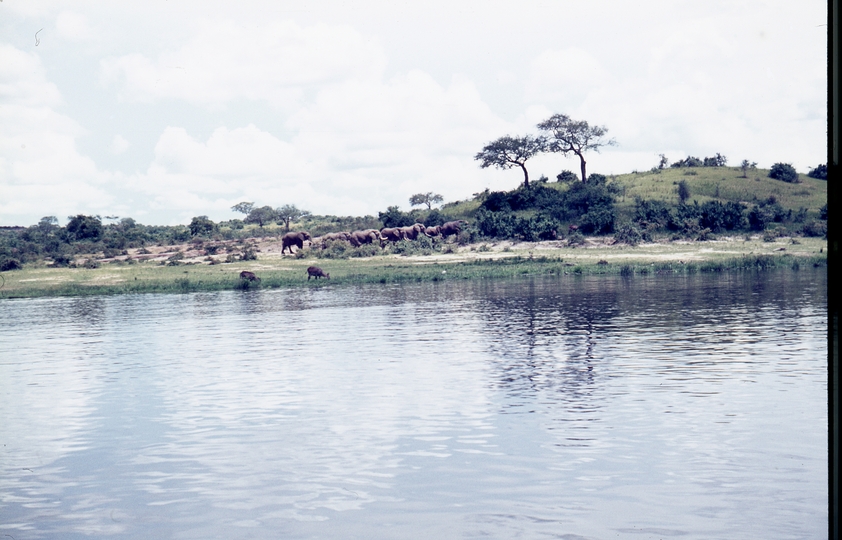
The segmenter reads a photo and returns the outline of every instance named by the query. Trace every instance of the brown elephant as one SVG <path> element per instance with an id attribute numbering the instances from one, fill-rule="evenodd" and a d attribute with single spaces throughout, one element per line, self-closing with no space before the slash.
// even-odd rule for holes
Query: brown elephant
<path id="1" fill-rule="evenodd" d="M 400 228 L 402 235 L 404 239 L 412 240 L 416 240 L 419 234 L 424 232 L 425 228 L 423 224 L 419 223 L 415 223 L 414 225 Z"/>
<path id="2" fill-rule="evenodd" d="M 355 247 L 358 247 L 364 244 L 374 243 L 375 240 L 380 241 L 381 239 L 380 231 L 373 229 L 368 229 L 366 230 L 360 230 L 349 233 L 348 241 Z"/>
<path id="3" fill-rule="evenodd" d="M 292 245 L 296 246 L 298 249 L 302 249 L 305 241 L 310 241 L 311 239 L 310 234 L 304 231 L 297 232 L 290 232 L 285 234 L 282 238 L 282 255 L 288 247 L 291 255 L 292 253 Z"/>
<path id="4" fill-rule="evenodd" d="M 463 220 L 458 220 L 456 221 L 451 221 L 443 224 L 440 228 L 440 234 L 445 238 L 452 235 L 457 235 L 461 232 L 462 224 L 467 224 L 467 222 Z"/>
<path id="5" fill-rule="evenodd" d="M 381 243 L 388 241 L 396 242 L 404 239 L 403 232 L 401 228 L 385 228 L 380 230 L 381 238 Z"/>
<path id="6" fill-rule="evenodd" d="M 432 238 L 435 237 L 439 236 L 441 233 L 441 227 L 439 226 L 435 226 L 431 227 L 426 227 L 424 231 L 425 235 Z"/>
<path id="7" fill-rule="evenodd" d="M 329 233 L 322 236 L 318 238 L 323 249 L 326 247 L 327 242 L 332 241 L 350 241 L 351 232 L 338 232 L 336 233 Z"/>

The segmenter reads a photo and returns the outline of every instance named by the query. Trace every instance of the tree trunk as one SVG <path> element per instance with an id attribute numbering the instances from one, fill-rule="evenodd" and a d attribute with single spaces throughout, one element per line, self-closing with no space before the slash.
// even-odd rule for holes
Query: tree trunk
<path id="1" fill-rule="evenodd" d="M 581 153 L 577 153 L 577 154 L 580 158 L 581 163 L 581 167 L 582 183 L 586 182 L 586 162 L 582 154 Z"/>
<path id="2" fill-rule="evenodd" d="M 522 169 L 524 173 L 524 185 L 528 190 L 529 186 L 529 182 L 528 173 L 526 168 L 524 164 L 519 164 Z"/>

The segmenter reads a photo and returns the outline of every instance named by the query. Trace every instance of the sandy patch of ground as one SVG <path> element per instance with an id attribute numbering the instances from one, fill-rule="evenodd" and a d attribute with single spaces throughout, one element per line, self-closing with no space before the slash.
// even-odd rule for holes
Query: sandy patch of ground
<path id="1" fill-rule="evenodd" d="M 802 246 L 798 239 L 780 238 L 773 242 L 763 242 L 757 237 L 748 238 L 744 236 L 724 237 L 703 242 L 665 239 L 633 246 L 615 243 L 614 237 L 587 237 L 583 245 L 571 246 L 565 241 L 524 242 L 505 240 L 491 240 L 463 246 L 448 243 L 453 252 L 405 256 L 397 254 L 385 255 L 386 258 L 427 265 L 436 262 L 449 263 L 479 259 L 499 259 L 511 257 L 557 257 L 573 263 L 601 260 L 609 262 L 637 261 L 641 260 L 686 262 L 751 254 L 770 254 L 782 252 L 798 255 L 808 255 L 816 251 L 813 241 L 801 239 L 811 247 Z M 320 260 L 301 261 L 288 253 L 283 254 L 280 238 L 252 238 L 246 241 L 232 240 L 206 242 L 202 245 L 187 243 L 169 246 L 153 246 L 128 250 L 128 255 L 105 259 L 97 259 L 101 264 L 130 259 L 166 264 L 170 258 L 181 253 L 180 264 L 222 264 L 232 255 L 238 258 L 245 246 L 253 246 L 258 256 L 258 261 L 247 263 L 250 270 L 290 270 L 279 265 L 282 261 L 293 260 L 318 265 Z M 217 252 L 210 256 L 206 250 L 207 246 L 215 246 Z M 80 264 L 94 255 L 77 257 Z M 364 261 L 374 258 L 359 258 Z"/>
<path id="2" fill-rule="evenodd" d="M 34 278 L 16 280 L 20 283 L 29 282 L 59 282 L 70 281 L 70 279 L 66 277 L 44 277 L 40 278 Z"/>

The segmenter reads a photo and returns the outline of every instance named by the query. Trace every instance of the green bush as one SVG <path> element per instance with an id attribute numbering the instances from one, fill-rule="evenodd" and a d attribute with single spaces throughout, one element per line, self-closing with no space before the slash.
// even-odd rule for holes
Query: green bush
<path id="1" fill-rule="evenodd" d="M 776 163 L 771 167 L 768 177 L 790 183 L 798 183 L 799 181 L 798 173 L 791 164 L 781 163 Z"/>
<path id="2" fill-rule="evenodd" d="M 784 210 L 776 200 L 774 196 L 770 196 L 767 200 L 753 206 L 747 215 L 750 229 L 757 231 L 763 231 L 773 222 L 779 223 L 791 217 L 792 212 Z"/>
<path id="3" fill-rule="evenodd" d="M 257 260 L 258 258 L 256 250 L 256 246 L 251 244 L 246 244 L 243 249 L 240 259 L 244 261 Z"/>
<path id="4" fill-rule="evenodd" d="M 615 242 L 625 243 L 631 246 L 635 246 L 645 239 L 640 230 L 634 224 L 628 223 L 624 223 L 617 228 L 614 234 Z"/>
<path id="5" fill-rule="evenodd" d="M 492 211 L 484 208 L 480 208 L 475 215 L 475 226 L 481 235 L 490 238 L 511 238 L 515 234 L 517 223 L 517 219 L 515 215 L 510 212 L 500 211 Z"/>
<path id="6" fill-rule="evenodd" d="M 568 240 L 568 245 L 572 246 L 585 244 L 586 240 L 583 234 L 577 231 L 569 235 Z"/>
<path id="7" fill-rule="evenodd" d="M 23 268 L 23 266 L 19 260 L 14 258 L 4 258 L 0 260 L 0 271 L 7 271 L 18 270 Z"/>
<path id="8" fill-rule="evenodd" d="M 827 237 L 827 223 L 823 221 L 812 221 L 804 225 L 802 232 L 805 236 L 812 237 Z"/>
<path id="9" fill-rule="evenodd" d="M 705 157 L 703 161 L 703 166 L 708 167 L 724 167 L 727 163 L 727 158 L 718 153 L 712 157 Z"/>
<path id="10" fill-rule="evenodd" d="M 378 245 L 371 243 L 373 244 L 364 244 L 359 247 L 353 249 L 350 253 L 350 257 L 372 257 L 381 254 L 382 250 Z"/>
<path id="11" fill-rule="evenodd" d="M 667 228 L 675 219 L 670 208 L 665 201 L 655 200 L 644 200 L 638 197 L 635 201 L 635 211 L 633 217 L 634 222 L 639 226 L 643 228 L 648 228 L 653 225 L 656 229 Z"/>
<path id="12" fill-rule="evenodd" d="M 724 203 L 714 200 L 705 203 L 699 207 L 700 214 L 699 219 L 700 226 L 704 228 L 709 228 L 714 232 L 728 231 L 745 228 L 747 221 L 743 207 L 739 203 L 733 202 Z"/>
<path id="13" fill-rule="evenodd" d="M 704 163 L 700 158 L 689 156 L 683 160 L 676 161 L 669 166 L 673 168 L 694 167 L 700 167 L 704 165 Z"/>
<path id="14" fill-rule="evenodd" d="M 425 227 L 429 227 L 438 226 L 443 224 L 448 221 L 447 218 L 436 209 L 431 209 L 428 213 L 423 222 Z"/>
<path id="15" fill-rule="evenodd" d="M 72 262 L 72 258 L 66 254 L 58 254 L 53 257 L 53 262 L 52 267 L 68 267 Z"/>
<path id="16" fill-rule="evenodd" d="M 615 215 L 613 210 L 605 207 L 596 207 L 580 217 L 580 230 L 586 233 L 603 234 L 607 234 L 612 232 L 614 228 L 614 223 Z"/>
<path id="17" fill-rule="evenodd" d="M 678 196 L 681 203 L 684 203 L 691 195 L 688 183 L 684 180 L 678 181 L 677 192 Z"/>
<path id="18" fill-rule="evenodd" d="M 556 176 L 558 182 L 565 183 L 573 183 L 579 181 L 579 177 L 571 171 L 567 170 L 563 170 L 561 173 Z"/>
<path id="19" fill-rule="evenodd" d="M 815 168 L 810 170 L 807 175 L 812 178 L 824 180 L 827 180 L 827 164 L 821 164 Z"/>
<path id="20" fill-rule="evenodd" d="M 391 206 L 387 208 L 386 212 L 378 212 L 379 220 L 383 223 L 383 227 L 389 228 L 410 226 L 414 224 L 415 220 L 413 215 L 400 211 L 398 206 Z"/>
<path id="21" fill-rule="evenodd" d="M 559 232 L 562 228 L 561 223 L 554 219 L 543 215 L 538 215 L 527 218 L 520 218 L 516 220 L 515 227 L 515 235 L 526 241 L 553 240 L 558 239 L 560 235 Z"/>
<path id="22" fill-rule="evenodd" d="M 306 249 L 302 249 L 297 251 L 302 253 L 302 258 L 309 256 L 313 256 L 317 258 L 334 259 L 348 259 L 351 255 L 352 247 L 348 242 L 340 240 L 330 241 L 325 242 L 323 250 L 318 248 L 314 249 L 310 248 Z"/>

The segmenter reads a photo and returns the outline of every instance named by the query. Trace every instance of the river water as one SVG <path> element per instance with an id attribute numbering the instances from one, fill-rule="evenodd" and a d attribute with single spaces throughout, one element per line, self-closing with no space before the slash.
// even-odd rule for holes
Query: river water
<path id="1" fill-rule="evenodd" d="M 326 286 L 284 290 L 0 301 L 0 537 L 33 538 L 528 538 L 600 539 L 617 538 L 823 538 L 827 530 L 827 274 L 825 269 L 717 275 L 632 277 L 564 277 L 355 287 Z"/>

